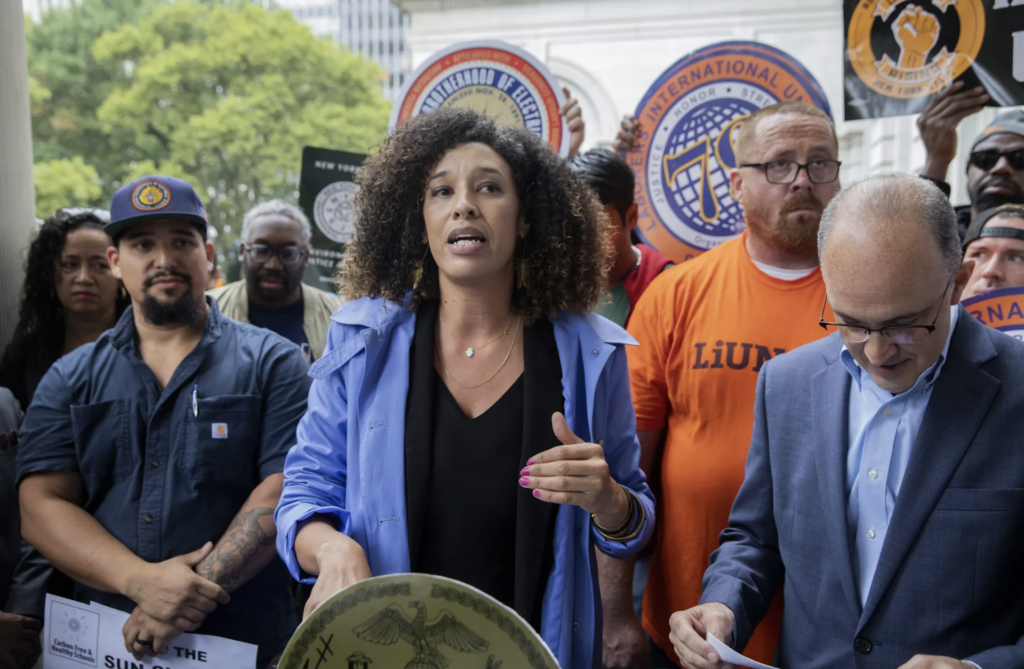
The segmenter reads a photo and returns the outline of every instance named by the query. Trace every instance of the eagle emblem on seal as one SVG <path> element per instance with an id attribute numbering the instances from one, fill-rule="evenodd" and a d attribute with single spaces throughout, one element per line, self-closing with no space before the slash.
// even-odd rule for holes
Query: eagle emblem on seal
<path id="1" fill-rule="evenodd" d="M 371 619 L 352 630 L 362 640 L 381 645 L 390 645 L 402 640 L 413 647 L 414 655 L 404 669 L 445 669 L 452 664 L 439 650 L 441 644 L 461 653 L 478 653 L 488 649 L 489 643 L 470 629 L 448 610 L 442 610 L 439 615 L 428 622 L 426 605 L 419 601 L 411 601 L 408 606 L 416 611 L 410 620 L 398 604 L 390 604 Z"/>

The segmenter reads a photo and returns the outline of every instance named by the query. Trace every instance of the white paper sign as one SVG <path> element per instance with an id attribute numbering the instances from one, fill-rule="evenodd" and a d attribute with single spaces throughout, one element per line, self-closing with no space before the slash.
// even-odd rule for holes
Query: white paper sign
<path id="1" fill-rule="evenodd" d="M 740 667 L 745 667 L 753 669 L 775 669 L 775 668 L 752 660 L 740 654 L 712 635 L 708 634 L 706 638 L 709 643 L 715 650 L 719 654 L 721 662 L 731 664 Z"/>
<path id="2" fill-rule="evenodd" d="M 88 605 L 47 594 L 43 636 L 43 669 L 82 669 L 87 666 L 102 669 L 218 669 L 225 667 L 244 669 L 256 669 L 257 646 L 213 636 L 185 633 L 171 641 L 169 652 L 159 657 L 147 657 L 138 662 L 126 651 L 122 629 L 130 614 L 95 603 Z"/>

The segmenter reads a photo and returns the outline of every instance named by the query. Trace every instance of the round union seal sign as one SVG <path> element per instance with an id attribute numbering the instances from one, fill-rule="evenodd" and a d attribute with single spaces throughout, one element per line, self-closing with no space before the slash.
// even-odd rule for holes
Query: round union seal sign
<path id="1" fill-rule="evenodd" d="M 997 329 L 1019 340 L 1024 340 L 1024 288 L 1015 287 L 994 290 L 965 299 L 961 303 L 967 311 L 983 323 L 992 328 Z"/>
<path id="2" fill-rule="evenodd" d="M 278 662 L 278 669 L 401 669 L 558 669 L 558 663 L 540 636 L 512 610 L 477 589 L 455 580 L 423 574 L 396 574 L 371 578 L 347 587 L 322 603 L 296 630 Z"/>
<path id="3" fill-rule="evenodd" d="M 730 171 L 736 167 L 734 148 L 735 135 L 743 120 L 757 109 L 783 101 L 803 101 L 816 106 L 832 117 L 824 91 L 810 73 L 798 62 L 778 49 L 759 43 L 734 41 L 710 45 L 683 57 L 662 74 L 645 94 L 636 111 L 641 131 L 636 151 L 624 155 L 636 174 L 636 198 L 639 208 L 638 233 L 645 242 L 678 263 L 740 235 L 745 227 L 742 210 L 730 186 Z"/>
<path id="4" fill-rule="evenodd" d="M 392 108 L 390 130 L 394 129 L 408 118 L 444 107 L 470 108 L 494 119 L 501 125 L 524 128 L 538 135 L 563 156 L 568 153 L 569 133 L 559 113 L 565 98 L 557 81 L 543 64 L 524 50 L 500 41 L 473 41 L 455 44 L 431 56 L 410 77 Z"/>
<path id="5" fill-rule="evenodd" d="M 314 202 L 314 215 L 316 225 L 329 240 L 338 243 L 347 243 L 351 238 L 355 225 L 355 212 L 354 205 L 355 197 L 359 190 L 359 186 L 351 181 L 339 181 L 328 185 L 317 196 Z"/>

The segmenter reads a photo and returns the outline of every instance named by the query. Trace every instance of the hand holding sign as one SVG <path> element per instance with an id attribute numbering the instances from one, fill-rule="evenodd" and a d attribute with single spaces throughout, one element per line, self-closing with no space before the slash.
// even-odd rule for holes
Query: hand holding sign
<path id="1" fill-rule="evenodd" d="M 303 524 L 299 529 L 296 542 L 317 546 L 316 553 L 316 571 L 317 578 L 306 604 L 303 614 L 303 621 L 315 611 L 318 606 L 339 591 L 352 585 L 372 577 L 365 551 L 356 541 L 338 531 L 330 524 L 314 517 Z"/>
<path id="2" fill-rule="evenodd" d="M 193 570 L 213 549 L 213 542 L 207 542 L 203 547 L 193 552 L 158 563 L 146 563 L 134 574 L 129 577 L 129 586 L 124 594 L 137 603 L 144 612 L 159 621 L 175 626 L 181 631 L 192 631 L 220 604 L 227 604 L 230 600 L 228 593 L 217 584 L 199 576 Z"/>
<path id="3" fill-rule="evenodd" d="M 636 150 L 638 141 L 640 137 L 640 126 L 638 118 L 633 115 L 625 115 L 620 124 L 620 129 L 616 137 L 613 148 L 617 152 L 623 153 Z"/>
<path id="4" fill-rule="evenodd" d="M 170 642 L 180 635 L 183 631 L 172 625 L 158 621 L 144 612 L 140 607 L 136 607 L 122 629 L 126 650 L 137 660 L 142 660 L 146 655 L 155 656 L 162 655 L 168 652 Z M 195 625 L 193 629 L 199 626 Z"/>
<path id="5" fill-rule="evenodd" d="M 958 81 L 936 94 L 918 118 L 917 125 L 926 153 L 926 163 L 923 175 L 937 179 L 945 180 L 949 166 L 957 153 L 957 126 L 966 117 L 980 111 L 990 98 L 981 86 L 964 90 L 964 81 Z"/>
<path id="6" fill-rule="evenodd" d="M 570 158 L 578 154 L 585 137 L 585 124 L 582 118 L 582 110 L 577 99 L 573 98 L 568 88 L 562 86 L 562 90 L 566 100 L 559 111 L 565 122 L 570 133 L 570 138 L 568 156 Z"/>
<path id="7" fill-rule="evenodd" d="M 545 502 L 574 505 L 594 514 L 599 525 L 605 527 L 616 527 L 622 524 L 628 515 L 631 502 L 625 490 L 611 478 L 602 445 L 585 442 L 574 434 L 567 424 L 563 413 L 554 413 L 552 417 L 552 428 L 561 445 L 538 454 L 528 461 L 528 466 L 521 471 L 520 485 L 533 491 L 534 496 Z"/>

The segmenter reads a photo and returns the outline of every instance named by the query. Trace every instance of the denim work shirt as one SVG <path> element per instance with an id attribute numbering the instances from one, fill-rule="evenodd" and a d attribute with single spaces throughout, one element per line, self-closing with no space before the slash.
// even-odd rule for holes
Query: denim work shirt
<path id="1" fill-rule="evenodd" d="M 281 472 L 288 449 L 295 443 L 295 428 L 306 407 L 308 366 L 296 345 L 268 331 L 225 318 L 211 299 L 203 337 L 193 351 L 181 362 L 164 390 L 141 357 L 136 341 L 132 307 L 125 311 L 115 328 L 57 361 L 41 381 L 23 425 L 17 463 L 19 481 L 37 471 L 79 472 L 85 488 L 84 508 L 129 550 L 148 562 L 158 562 L 199 549 L 206 541 L 218 542 L 255 487 L 266 477 Z M 283 648 L 295 627 L 290 581 L 282 563 L 275 559 L 207 618 L 197 632 L 261 645 L 275 652 Z M 131 612 L 135 605 L 126 597 L 76 584 L 76 597 Z"/>
<path id="2" fill-rule="evenodd" d="M 294 577 L 310 584 L 316 580 L 300 568 L 293 548 L 298 524 L 319 513 L 335 517 L 338 529 L 362 545 L 374 576 L 410 571 L 404 462 L 405 421 L 410 372 L 409 363 L 417 316 L 404 304 L 364 298 L 346 304 L 333 315 L 324 357 L 309 369 L 314 380 L 309 397 L 309 409 L 299 425 L 296 447 L 287 455 L 285 488 L 276 514 L 279 552 Z M 602 625 L 594 546 L 616 559 L 632 556 L 648 542 L 654 527 L 654 499 L 639 467 L 639 451 L 624 345 L 636 343 L 622 329 L 594 314 L 561 313 L 552 322 L 561 363 L 565 419 L 576 435 L 588 442 L 602 441 L 612 478 L 635 493 L 643 505 L 647 519 L 639 535 L 627 543 L 607 541 L 593 526 L 589 514 L 577 506 L 559 506 L 553 542 L 554 562 L 544 593 L 540 633 L 564 669 L 590 669 L 601 666 Z"/>

